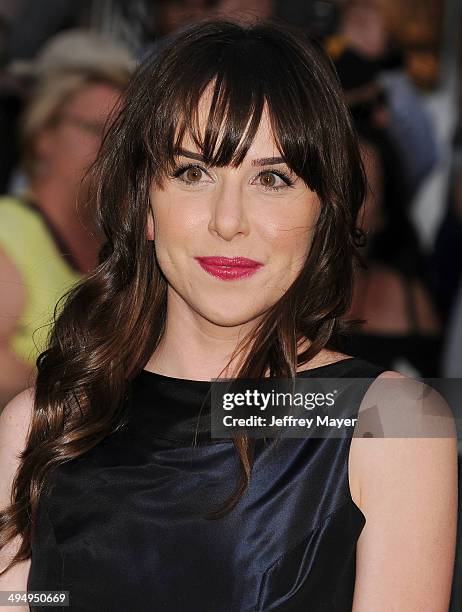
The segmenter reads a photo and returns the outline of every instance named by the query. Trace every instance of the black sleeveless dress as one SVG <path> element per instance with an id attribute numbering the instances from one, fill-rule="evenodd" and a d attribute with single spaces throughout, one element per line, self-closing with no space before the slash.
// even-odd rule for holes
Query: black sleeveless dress
<path id="1" fill-rule="evenodd" d="M 255 459 L 250 485 L 237 506 L 221 519 L 207 520 L 204 515 L 221 504 L 234 491 L 239 463 L 232 439 L 217 439 L 210 436 L 210 402 L 204 406 L 198 423 L 199 409 L 211 383 L 173 378 L 143 370 L 131 384 L 128 423 L 84 455 L 57 468 L 46 492 L 40 499 L 37 525 L 33 538 L 28 590 L 69 590 L 70 606 L 58 609 L 82 612 L 256 612 L 276 610 L 282 612 L 351 612 L 355 580 L 356 542 L 367 520 L 351 498 L 348 477 L 348 460 L 351 438 L 282 438 L 275 447 L 262 439 L 256 439 Z M 355 416 L 367 387 L 384 369 L 359 358 L 350 358 L 299 373 L 302 378 L 362 378 L 364 385 L 349 385 L 343 406 L 348 416 Z M 37 605 L 30 610 L 50 610 Z"/>

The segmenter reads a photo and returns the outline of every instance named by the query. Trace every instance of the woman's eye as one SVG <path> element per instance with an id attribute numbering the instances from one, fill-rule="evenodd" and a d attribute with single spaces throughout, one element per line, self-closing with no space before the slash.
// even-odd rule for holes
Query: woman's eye
<path id="1" fill-rule="evenodd" d="M 201 169 L 196 167 L 192 167 L 194 168 L 190 168 L 184 172 L 184 176 L 188 182 L 199 182 L 202 177 L 203 173 Z"/>
<path id="2" fill-rule="evenodd" d="M 285 174 L 273 171 L 264 171 L 258 175 L 257 179 L 259 184 L 268 190 L 276 191 L 292 186 L 292 180 L 287 176 Z"/>
<path id="3" fill-rule="evenodd" d="M 277 180 L 276 176 L 272 173 L 268 172 L 261 175 L 260 176 L 260 181 L 263 186 L 268 187 L 273 187 L 277 185 Z"/>
<path id="4" fill-rule="evenodd" d="M 204 182 L 204 178 L 208 176 L 205 170 L 199 166 L 195 165 L 182 165 L 184 166 L 177 167 L 173 173 L 172 177 L 179 180 L 186 185 L 200 184 Z"/>

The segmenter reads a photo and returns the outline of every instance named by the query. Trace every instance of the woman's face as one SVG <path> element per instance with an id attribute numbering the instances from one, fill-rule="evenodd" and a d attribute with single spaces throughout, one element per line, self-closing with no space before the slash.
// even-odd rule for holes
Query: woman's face
<path id="1" fill-rule="evenodd" d="M 101 141 L 108 116 L 119 99 L 121 91 L 110 85 L 97 83 L 87 85 L 64 104 L 57 115 L 57 120 L 53 126 L 44 130 L 38 137 L 36 145 L 38 156 L 41 164 L 46 171 L 42 174 L 47 178 L 54 178 L 67 186 L 71 189 L 79 185 L 84 174 L 96 157 Z"/>
<path id="2" fill-rule="evenodd" d="M 189 137 L 184 138 L 177 159 L 178 168 L 164 182 L 161 188 L 153 184 L 150 195 L 154 221 L 148 217 L 148 238 L 155 238 L 155 250 L 159 265 L 168 282 L 168 302 L 191 311 L 215 325 L 229 327 L 243 325 L 256 319 L 271 307 L 288 289 L 300 272 L 309 251 L 320 205 L 317 195 L 298 177 L 293 174 L 282 160 L 273 138 L 268 117 L 265 112 L 253 143 L 240 167 L 208 167 L 200 159 L 200 152 Z M 252 273 L 232 278 L 221 278 L 234 272 L 219 266 L 202 267 L 197 258 L 217 257 L 248 258 L 260 264 Z M 199 110 L 200 126 L 205 124 L 208 108 L 204 97 Z"/>

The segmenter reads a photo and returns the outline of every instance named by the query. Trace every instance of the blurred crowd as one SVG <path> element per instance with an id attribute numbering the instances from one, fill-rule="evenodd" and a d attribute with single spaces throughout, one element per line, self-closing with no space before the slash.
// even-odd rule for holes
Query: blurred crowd
<path id="1" fill-rule="evenodd" d="M 362 264 L 357 266 L 353 302 L 348 317 L 363 320 L 355 332 L 342 338 L 340 350 L 417 377 L 462 376 L 462 169 L 461 130 L 456 119 L 451 129 L 441 130 L 435 117 L 441 110 L 440 102 L 455 91 L 447 70 L 458 76 L 459 44 L 447 22 L 462 19 L 452 0 L 283 0 L 56 0 L 0 2 L 0 166 L 0 363 L 0 406 L 33 380 L 37 355 L 44 347 L 52 318 L 67 288 L 97 265 L 101 239 L 96 229 L 86 173 L 97 154 L 105 130 L 123 95 L 123 90 L 138 62 L 180 28 L 200 19 L 218 16 L 235 19 L 274 18 L 300 29 L 323 45 L 336 67 L 359 137 L 369 188 L 358 222 L 367 236 Z M 425 215 L 419 215 L 421 199 L 426 197 L 437 221 L 429 241 Z M 432 178 L 445 169 L 443 188 L 431 191 Z M 445 60 L 449 44 L 452 64 Z"/>

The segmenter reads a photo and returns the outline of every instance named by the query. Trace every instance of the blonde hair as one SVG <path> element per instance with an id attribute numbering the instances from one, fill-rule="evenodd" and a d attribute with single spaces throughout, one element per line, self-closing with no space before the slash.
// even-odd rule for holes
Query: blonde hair
<path id="1" fill-rule="evenodd" d="M 121 90 L 127 85 L 130 75 L 128 68 L 124 66 L 116 67 L 112 66 L 102 70 L 90 70 L 85 68 L 60 69 L 49 73 L 38 81 L 31 97 L 28 102 L 22 117 L 20 132 L 20 141 L 22 164 L 28 178 L 34 176 L 37 163 L 35 144 L 37 136 L 46 128 L 52 126 L 63 106 L 75 96 L 88 87 L 95 84 L 106 84 Z"/>

